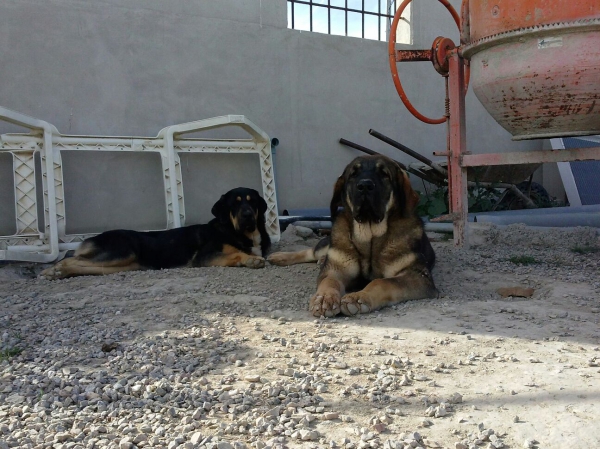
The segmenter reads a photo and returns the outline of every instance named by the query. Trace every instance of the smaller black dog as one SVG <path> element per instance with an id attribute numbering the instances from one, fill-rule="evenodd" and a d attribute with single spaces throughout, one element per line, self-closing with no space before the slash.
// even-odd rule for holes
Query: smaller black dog
<path id="1" fill-rule="evenodd" d="M 212 208 L 211 213 L 216 217 L 206 224 L 189 226 L 161 231 L 140 232 L 131 230 L 116 230 L 108 231 L 85 240 L 75 252 L 74 257 L 65 259 L 42 272 L 41 276 L 47 279 L 57 279 L 85 275 L 102 275 L 126 271 L 171 268 L 186 266 L 197 267 L 218 266 L 260 268 L 265 266 L 265 257 L 271 243 L 265 224 L 266 203 L 256 190 L 240 187 L 225 193 Z"/>

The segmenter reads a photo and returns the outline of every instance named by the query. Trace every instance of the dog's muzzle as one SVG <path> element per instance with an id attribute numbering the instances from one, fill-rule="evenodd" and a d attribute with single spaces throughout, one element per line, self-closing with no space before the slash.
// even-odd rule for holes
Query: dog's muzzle
<path id="1" fill-rule="evenodd" d="M 256 220 L 254 212 L 251 208 L 244 208 L 239 212 L 238 219 L 240 228 L 244 231 L 253 232 L 256 228 Z"/>
<path id="2" fill-rule="evenodd" d="M 360 223 L 365 223 L 369 222 L 374 223 L 379 223 L 384 219 L 385 211 L 383 205 L 378 204 L 378 199 L 375 190 L 375 184 L 371 179 L 365 178 L 358 181 L 356 185 L 356 191 L 354 201 L 354 219 Z"/>
<path id="3" fill-rule="evenodd" d="M 359 192 L 363 194 L 367 194 L 371 192 L 375 189 L 375 183 L 370 179 L 362 179 L 357 182 L 357 187 L 356 187 Z"/>
<path id="4" fill-rule="evenodd" d="M 374 223 L 378 223 L 382 221 L 385 215 L 385 211 L 378 211 L 376 206 L 375 207 L 371 198 L 362 196 L 360 200 L 355 202 L 354 215 L 354 219 L 360 223 L 365 223 L 369 222 Z"/>

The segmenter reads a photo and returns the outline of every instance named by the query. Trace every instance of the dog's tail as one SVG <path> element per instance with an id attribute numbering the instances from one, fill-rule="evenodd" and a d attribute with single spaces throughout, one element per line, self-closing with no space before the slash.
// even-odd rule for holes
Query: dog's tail
<path id="1" fill-rule="evenodd" d="M 320 240 L 315 247 L 295 252 L 276 252 L 267 257 L 267 259 L 272 265 L 285 266 L 292 265 L 301 263 L 320 262 L 325 258 L 330 245 L 330 237 L 329 236 Z"/>

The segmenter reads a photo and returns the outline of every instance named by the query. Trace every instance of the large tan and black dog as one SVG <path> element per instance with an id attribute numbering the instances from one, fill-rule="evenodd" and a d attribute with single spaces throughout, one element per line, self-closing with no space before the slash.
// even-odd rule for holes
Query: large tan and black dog
<path id="1" fill-rule="evenodd" d="M 125 271 L 151 269 L 161 269 L 188 266 L 196 267 L 217 266 L 259 268 L 265 267 L 265 257 L 271 243 L 265 224 L 266 203 L 256 190 L 239 187 L 226 193 L 212 206 L 212 214 L 216 217 L 206 224 L 188 226 L 169 230 L 144 232 L 128 230 L 116 230 L 108 231 L 85 240 L 75 252 L 74 257 L 68 258 L 45 270 L 40 275 L 47 279 L 57 279 L 74 276 L 108 274 Z"/>
<path id="2" fill-rule="evenodd" d="M 322 239 L 314 249 L 293 253 L 274 253 L 268 257 L 269 262 L 278 265 L 287 265 L 324 259 L 318 281 L 317 293 L 310 299 L 309 310 L 315 316 L 334 316 L 340 313 L 350 316 L 373 311 L 385 306 L 408 300 L 437 297 L 438 293 L 434 284 L 431 273 L 435 260 L 435 255 L 420 219 L 415 211 L 419 196 L 412 189 L 407 175 L 396 162 L 385 156 L 360 156 L 349 164 L 336 182 L 331 203 L 332 230 L 330 238 Z"/>

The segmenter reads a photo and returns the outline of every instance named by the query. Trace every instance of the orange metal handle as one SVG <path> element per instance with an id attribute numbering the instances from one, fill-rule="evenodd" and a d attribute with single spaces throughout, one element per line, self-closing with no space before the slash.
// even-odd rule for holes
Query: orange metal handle
<path id="1" fill-rule="evenodd" d="M 389 62 L 393 81 L 397 91 L 403 103 L 406 107 L 415 117 L 424 122 L 430 124 L 440 124 L 446 122 L 447 118 L 446 116 L 437 119 L 433 119 L 423 115 L 414 107 L 408 98 L 402 86 L 398 72 L 397 62 L 406 61 L 424 61 L 429 60 L 433 62 L 433 54 L 432 50 L 413 50 L 397 52 L 395 47 L 397 30 L 398 23 L 406 6 L 413 0 L 404 0 L 397 10 L 394 16 L 390 31 L 390 37 L 388 45 Z M 459 30 L 461 21 L 459 16 L 448 0 L 437 0 L 445 6 L 452 16 Z M 468 81 L 468 73 L 464 78 Z"/>

